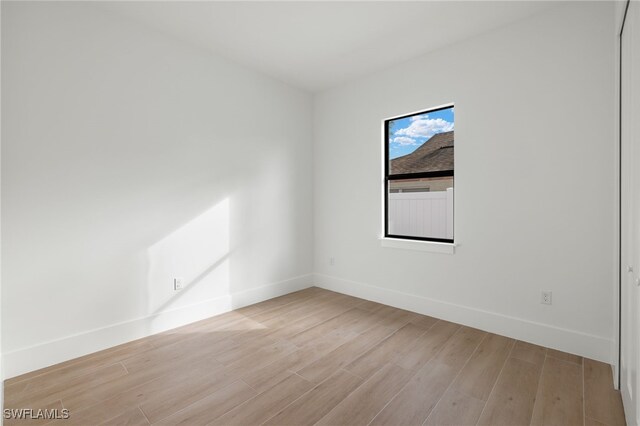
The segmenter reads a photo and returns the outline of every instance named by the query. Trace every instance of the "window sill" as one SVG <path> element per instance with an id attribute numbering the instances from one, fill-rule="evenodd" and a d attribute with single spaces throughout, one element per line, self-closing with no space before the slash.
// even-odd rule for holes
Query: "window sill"
<path id="1" fill-rule="evenodd" d="M 394 238 L 386 238 L 382 237 L 380 239 L 382 247 L 391 248 L 396 248 L 431 252 L 447 254 L 454 254 L 456 245 L 455 243 L 446 243 L 427 241 L 413 240 L 409 240 Z"/>

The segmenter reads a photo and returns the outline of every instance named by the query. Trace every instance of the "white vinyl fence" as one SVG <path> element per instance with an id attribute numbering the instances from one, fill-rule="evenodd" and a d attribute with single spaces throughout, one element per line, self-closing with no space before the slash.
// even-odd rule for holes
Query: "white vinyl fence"
<path id="1" fill-rule="evenodd" d="M 448 239 L 453 239 L 453 188 L 449 188 L 445 191 L 431 192 L 417 192 L 389 193 L 389 208 L 388 212 L 389 228 L 389 234 Z"/>

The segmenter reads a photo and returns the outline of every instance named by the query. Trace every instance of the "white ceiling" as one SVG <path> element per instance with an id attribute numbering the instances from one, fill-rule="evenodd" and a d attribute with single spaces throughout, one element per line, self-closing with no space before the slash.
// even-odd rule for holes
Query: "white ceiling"
<path id="1" fill-rule="evenodd" d="M 107 2 L 101 6 L 144 23 L 295 86 L 312 91 L 322 90 L 349 80 L 393 65 L 452 43 L 530 16 L 549 7 L 551 3 L 543 1 L 369 1 L 347 2 L 328 1 L 306 2 L 242 2 L 238 1 L 216 2 L 152 1 L 148 2 Z"/>

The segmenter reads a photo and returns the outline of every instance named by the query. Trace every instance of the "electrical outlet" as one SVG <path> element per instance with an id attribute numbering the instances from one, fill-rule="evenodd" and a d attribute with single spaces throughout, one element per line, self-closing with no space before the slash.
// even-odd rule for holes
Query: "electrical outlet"
<path id="1" fill-rule="evenodd" d="M 329 260 L 329 264 L 330 266 L 334 266 L 335 264 L 335 259 L 334 257 L 330 257 Z"/>
<path id="2" fill-rule="evenodd" d="M 541 299 L 540 303 L 543 304 L 551 305 L 552 303 L 552 292 L 550 291 L 542 291 L 541 294 Z"/>
<path id="3" fill-rule="evenodd" d="M 184 283 L 184 278 L 180 277 L 175 277 L 174 280 L 174 291 L 179 291 L 183 289 Z"/>

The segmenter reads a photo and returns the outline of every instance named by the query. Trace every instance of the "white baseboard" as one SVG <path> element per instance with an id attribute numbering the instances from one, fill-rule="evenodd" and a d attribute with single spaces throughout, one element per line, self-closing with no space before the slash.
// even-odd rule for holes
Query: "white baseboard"
<path id="1" fill-rule="evenodd" d="M 612 342 L 607 338 L 487 311 L 378 287 L 322 274 L 309 274 L 276 283 L 255 288 L 149 316 L 116 324 L 5 353 L 0 358 L 5 379 L 154 334 L 174 328 L 245 306 L 316 285 L 323 288 L 450 321 L 532 343 L 612 364 Z"/>
<path id="2" fill-rule="evenodd" d="M 312 273 L 276 283 L 258 287 L 183 307 L 162 312 L 154 315 L 123 322 L 92 330 L 2 354 L 4 379 L 9 378 L 111 347 L 184 325 L 248 305 L 307 288 L 312 286 Z"/>
<path id="3" fill-rule="evenodd" d="M 396 291 L 331 276 L 315 273 L 313 282 L 316 286 L 326 289 L 434 317 L 535 344 L 583 356 L 592 359 L 612 364 L 611 340 L 603 337 L 501 314 Z"/>

